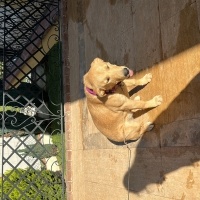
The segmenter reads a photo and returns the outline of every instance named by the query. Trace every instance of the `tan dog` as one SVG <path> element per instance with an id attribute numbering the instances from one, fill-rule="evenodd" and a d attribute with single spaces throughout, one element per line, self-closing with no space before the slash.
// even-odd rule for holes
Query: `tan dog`
<path id="1" fill-rule="evenodd" d="M 134 100 L 130 99 L 128 92 L 136 86 L 140 85 L 144 85 L 150 82 L 152 78 L 152 74 L 147 74 L 142 78 L 138 80 L 132 79 L 128 79 L 133 75 L 133 71 L 128 68 L 124 66 L 117 66 L 104 61 L 98 58 L 97 58 L 91 63 L 91 67 L 89 70 L 84 76 L 85 93 L 87 98 L 87 104 L 94 123 L 99 131 L 103 134 L 109 139 L 118 142 L 130 140 L 135 140 L 141 137 L 145 131 L 150 131 L 153 127 L 152 122 L 143 123 L 134 121 L 133 112 L 138 110 L 156 107 L 162 103 L 162 97 L 159 95 L 148 101 L 141 101 L 138 95 Z"/>

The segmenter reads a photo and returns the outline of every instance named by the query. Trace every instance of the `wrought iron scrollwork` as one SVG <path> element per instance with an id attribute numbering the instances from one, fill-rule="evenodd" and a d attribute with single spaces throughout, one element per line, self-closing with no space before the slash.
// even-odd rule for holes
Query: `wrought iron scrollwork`
<path id="1" fill-rule="evenodd" d="M 1 189 L 0 194 L 1 198 L 6 200 L 11 198 L 11 196 L 16 195 L 16 190 L 22 200 L 28 198 L 27 189 L 20 188 L 21 181 L 33 170 L 37 176 L 42 176 L 43 171 L 47 170 L 53 171 L 58 170 L 62 174 L 60 183 L 62 192 L 54 199 L 64 199 L 64 190 L 65 192 L 63 160 L 64 158 L 63 150 L 64 146 L 63 135 L 62 91 L 61 64 L 61 50 L 60 52 L 61 45 L 59 35 L 60 28 L 59 25 L 59 0 L 4 0 L 0 5 L 0 62 L 3 63 L 0 67 L 3 74 L 0 78 L 0 120 L 2 127 L 0 134 L 0 139 L 2 143 L 2 161 L 0 165 L 3 179 L 0 181 Z M 10 187 L 9 192 L 5 192 L 4 186 L 9 184 L 11 175 L 16 173 L 22 177 Z M 34 198 L 46 196 L 45 192 L 35 186 L 35 184 L 30 182 L 29 184 L 37 193 Z M 18 162 L 13 162 L 14 156 Z M 12 171 L 5 172 L 9 169 Z M 6 151 L 10 153 L 5 154 Z"/>

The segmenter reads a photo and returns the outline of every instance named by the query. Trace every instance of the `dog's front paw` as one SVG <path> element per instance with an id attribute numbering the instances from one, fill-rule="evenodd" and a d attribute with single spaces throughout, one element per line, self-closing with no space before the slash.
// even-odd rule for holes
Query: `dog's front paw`
<path id="1" fill-rule="evenodd" d="M 161 104 L 163 100 L 162 96 L 160 95 L 158 95 L 153 98 L 153 99 L 155 106 L 157 106 L 161 105 Z"/>
<path id="2" fill-rule="evenodd" d="M 152 78 L 152 74 L 150 73 L 146 74 L 142 79 L 143 79 L 143 85 L 145 85 L 150 82 L 151 82 Z"/>

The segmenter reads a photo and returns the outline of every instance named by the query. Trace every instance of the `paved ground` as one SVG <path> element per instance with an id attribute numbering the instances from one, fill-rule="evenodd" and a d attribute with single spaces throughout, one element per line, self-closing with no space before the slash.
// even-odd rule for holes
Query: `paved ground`
<path id="1" fill-rule="evenodd" d="M 200 182 L 198 175 L 200 171 L 200 142 L 199 138 L 200 122 L 199 92 L 200 88 L 199 78 L 200 74 L 200 36 L 199 32 L 200 24 L 200 0 L 167 1 L 161 0 L 142 1 L 128 0 L 111 0 L 107 1 L 95 0 L 68 0 L 68 12 L 64 9 L 64 18 L 67 12 L 69 21 L 68 30 L 63 29 L 64 39 L 69 43 L 68 56 L 64 60 L 66 67 L 65 73 L 66 99 L 65 109 L 66 113 L 66 135 L 68 160 L 67 167 L 68 199 L 91 200 L 89 199 L 118 200 L 127 199 L 128 188 L 130 188 L 130 199 L 145 200 L 180 199 L 185 200 L 200 199 L 198 189 Z M 138 92 L 142 98 L 146 100 L 158 94 L 163 96 L 164 102 L 160 107 L 147 112 L 140 116 L 136 115 L 137 119 L 152 120 L 155 124 L 155 129 L 149 133 L 144 135 L 142 139 L 130 144 L 131 150 L 130 169 L 128 169 L 129 158 L 126 146 L 114 144 L 105 138 L 95 127 L 87 110 L 83 90 L 82 77 L 89 68 L 91 62 L 96 56 L 120 65 L 126 65 L 136 71 L 136 78 L 141 77 L 149 71 L 153 74 L 153 81 L 143 89 Z M 130 184 L 128 187 L 128 176 Z"/>

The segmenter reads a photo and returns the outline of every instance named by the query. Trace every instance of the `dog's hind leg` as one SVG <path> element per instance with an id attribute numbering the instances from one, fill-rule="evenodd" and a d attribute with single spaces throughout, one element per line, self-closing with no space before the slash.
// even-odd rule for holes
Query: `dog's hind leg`
<path id="1" fill-rule="evenodd" d="M 154 125 L 153 126 L 152 122 L 148 122 L 144 123 L 135 122 L 134 120 L 130 120 L 125 123 L 124 132 L 124 141 L 134 140 L 138 140 L 145 132 L 150 131 L 153 129 Z"/>

